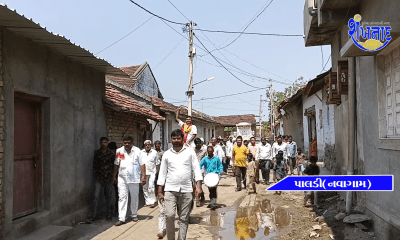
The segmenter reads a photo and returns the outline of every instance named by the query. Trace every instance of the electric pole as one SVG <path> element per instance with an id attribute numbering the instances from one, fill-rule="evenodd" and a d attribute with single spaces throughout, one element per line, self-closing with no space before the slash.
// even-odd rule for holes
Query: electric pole
<path id="1" fill-rule="evenodd" d="M 195 54 L 195 52 L 193 46 L 193 27 L 194 23 L 190 21 L 189 26 L 189 88 L 187 92 L 186 93 L 188 97 L 188 115 L 191 116 L 192 116 L 192 96 L 194 95 L 193 86 L 193 58 Z"/>
<path id="2" fill-rule="evenodd" d="M 260 101 L 259 116 L 259 133 L 260 139 L 261 141 L 262 133 L 262 125 L 261 121 L 262 117 L 262 95 L 260 95 Z"/>
<path id="3" fill-rule="evenodd" d="M 271 123 L 270 121 L 271 127 L 271 131 L 273 135 L 273 141 L 275 141 L 275 137 L 274 124 L 274 98 L 272 81 L 271 79 L 270 90 L 270 95 L 271 111 L 270 109 L 271 113 Z"/>

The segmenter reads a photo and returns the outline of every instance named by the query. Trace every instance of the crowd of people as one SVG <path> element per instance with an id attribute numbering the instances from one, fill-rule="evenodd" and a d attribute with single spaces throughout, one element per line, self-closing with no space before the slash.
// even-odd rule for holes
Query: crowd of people
<path id="1" fill-rule="evenodd" d="M 257 193 L 257 184 L 270 184 L 270 172 L 273 171 L 273 181 L 278 182 L 289 174 L 293 175 L 296 169 L 298 175 L 307 174 L 315 174 L 315 168 L 316 156 L 310 156 L 311 166 L 306 166 L 307 158 L 296 145 L 291 136 L 278 136 L 272 146 L 265 137 L 261 139 L 261 143 L 256 145 L 256 140 L 253 136 L 248 142 L 241 137 L 211 138 L 207 144 L 202 138 L 197 138 L 197 130 L 190 116 L 184 122 L 179 119 L 179 109 L 175 115 L 180 128 L 171 132 L 172 147 L 164 152 L 160 141 L 154 141 L 154 148 L 151 140 L 144 141 L 144 150 L 133 145 L 133 139 L 130 135 L 123 138 L 123 146 L 118 149 L 114 141 L 110 143 L 106 137 L 100 138 L 100 149 L 95 151 L 93 163 L 94 177 L 94 197 L 91 214 L 87 222 L 91 223 L 96 219 L 99 199 L 101 193 L 105 193 L 106 203 L 106 220 L 112 220 L 112 209 L 118 209 L 118 222 L 114 225 L 119 226 L 125 224 L 129 217 L 135 222 L 139 220 L 137 214 L 139 203 L 139 189 L 142 184 L 145 206 L 152 208 L 159 207 L 157 236 L 161 239 L 166 236 L 170 239 L 175 239 L 175 215 L 178 214 L 179 222 L 178 239 L 185 239 L 189 222 L 189 217 L 194 205 L 201 208 L 205 202 L 205 198 L 202 185 L 208 186 L 210 203 L 206 207 L 213 209 L 218 208 L 217 189 L 219 180 L 222 175 L 227 175 L 229 168 L 236 179 L 236 192 L 247 188 L 248 194 Z M 118 196 L 116 204 L 111 201 L 114 191 Z M 128 203 L 128 196 L 130 196 L 130 209 L 131 215 L 127 217 Z M 311 198 L 310 193 L 306 193 L 305 198 Z"/>

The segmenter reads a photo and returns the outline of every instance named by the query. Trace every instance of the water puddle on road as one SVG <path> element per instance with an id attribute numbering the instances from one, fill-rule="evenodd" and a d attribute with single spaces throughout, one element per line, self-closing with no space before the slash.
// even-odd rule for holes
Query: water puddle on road
<path id="1" fill-rule="evenodd" d="M 293 215 L 287 207 L 274 205 L 269 200 L 265 199 L 256 202 L 255 206 L 241 207 L 237 206 L 231 207 L 221 208 L 209 211 L 205 214 L 201 216 L 200 224 L 207 225 L 210 231 L 213 235 L 213 240 L 228 239 L 274 239 L 279 237 L 283 233 L 289 230 L 292 220 Z"/>

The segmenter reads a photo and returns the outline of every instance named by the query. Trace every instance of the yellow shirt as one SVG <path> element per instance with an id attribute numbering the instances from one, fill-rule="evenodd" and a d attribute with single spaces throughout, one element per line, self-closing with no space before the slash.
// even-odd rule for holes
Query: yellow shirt
<path id="1" fill-rule="evenodd" d="M 241 147 L 235 146 L 233 148 L 233 152 L 235 155 L 235 160 L 234 158 L 235 164 L 235 166 L 242 167 L 246 167 L 247 161 L 248 148 L 243 145 Z"/>

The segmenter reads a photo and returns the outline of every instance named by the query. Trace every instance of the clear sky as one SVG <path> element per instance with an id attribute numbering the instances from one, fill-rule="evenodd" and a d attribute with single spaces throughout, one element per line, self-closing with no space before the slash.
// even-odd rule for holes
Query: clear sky
<path id="1" fill-rule="evenodd" d="M 161 20 L 154 17 L 134 32 L 114 45 L 99 53 L 97 53 L 132 31 L 149 19 L 151 15 L 127 0 L 100 1 L 90 0 L 72 0 L 66 1 L 44 0 L 3 0 L 8 7 L 14 9 L 44 26 L 49 30 L 64 36 L 118 67 L 124 66 L 139 65 L 145 61 L 149 63 L 166 101 L 179 105 L 187 105 L 185 93 L 188 88 L 189 65 L 188 56 L 188 41 L 174 31 Z M 262 78 L 272 79 L 289 84 L 302 75 L 308 81 L 322 72 L 322 60 L 321 47 L 305 47 L 303 37 L 290 37 L 243 35 L 225 49 L 212 52 L 216 57 L 242 70 Z M 185 16 L 197 24 L 198 28 L 212 30 L 239 31 L 271 0 L 255 1 L 221 0 L 217 1 L 203 0 L 170 0 Z M 219 65 L 210 55 L 202 56 L 207 53 L 197 47 L 197 56 L 194 61 L 194 83 L 212 77 L 216 79 L 195 86 L 194 100 L 255 90 L 237 79 L 224 69 L 213 65 Z M 303 18 L 304 0 L 274 0 L 266 10 L 247 28 L 246 32 L 253 32 L 287 34 L 303 34 Z M 194 108 L 212 116 L 246 114 L 258 114 L 261 94 L 266 99 L 265 89 L 240 95 L 193 102 Z M 133 0 L 139 4 L 156 14 L 172 21 L 185 23 L 189 22 L 166 0 Z M 217 46 L 223 46 L 232 41 L 238 34 L 215 33 L 195 31 L 196 35 L 210 51 Z M 270 81 L 232 72 L 243 81 L 256 87 L 267 87 Z M 325 63 L 330 55 L 330 46 L 324 46 L 322 50 Z M 275 82 L 273 86 L 275 90 L 283 90 L 287 85 Z M 268 109 L 265 102 L 263 106 L 263 120 L 267 119 Z M 179 25 L 169 24 L 177 31 L 187 37 Z M 228 68 L 239 71 L 228 64 L 222 63 Z M 331 65 L 330 60 L 325 69 L 329 69 Z M 202 47 L 196 38 L 194 43 Z"/>

